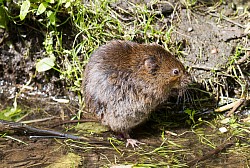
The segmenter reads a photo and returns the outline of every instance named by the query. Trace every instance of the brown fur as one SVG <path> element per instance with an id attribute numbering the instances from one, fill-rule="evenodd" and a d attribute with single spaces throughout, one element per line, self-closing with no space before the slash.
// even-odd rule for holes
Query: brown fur
<path id="1" fill-rule="evenodd" d="M 100 47 L 94 52 L 90 58 L 85 70 L 83 85 L 83 89 L 86 106 L 91 112 L 95 112 L 98 117 L 104 125 L 108 125 L 113 131 L 122 133 L 125 135 L 134 127 L 146 120 L 155 107 L 167 99 L 172 88 L 182 88 L 186 86 L 188 82 L 188 76 L 181 62 L 180 62 L 166 50 L 160 46 L 155 44 L 150 45 L 142 44 L 126 41 L 112 41 L 107 44 Z M 178 75 L 173 73 L 178 71 L 179 71 Z"/>

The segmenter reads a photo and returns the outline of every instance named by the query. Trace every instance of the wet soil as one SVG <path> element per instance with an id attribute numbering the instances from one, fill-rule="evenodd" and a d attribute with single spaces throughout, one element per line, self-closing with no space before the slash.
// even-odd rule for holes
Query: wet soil
<path id="1" fill-rule="evenodd" d="M 24 90 L 17 100 L 20 107 L 26 115 L 20 121 L 35 121 L 27 124 L 40 128 L 54 130 L 87 137 L 90 139 L 78 141 L 60 139 L 30 139 L 29 136 L 15 135 L 0 138 L 0 167 L 45 167 L 59 162 L 63 163 L 59 167 L 67 167 L 65 163 L 60 159 L 72 152 L 80 157 L 80 161 L 71 160 L 71 167 L 109 167 L 119 164 L 142 164 L 146 167 L 152 165 L 160 167 L 171 165 L 182 167 L 191 160 L 207 153 L 212 150 L 211 143 L 222 144 L 230 139 L 234 142 L 234 151 L 229 149 L 221 151 L 223 152 L 195 165 L 199 167 L 246 167 L 250 165 L 250 157 L 235 150 L 241 150 L 241 142 L 228 133 L 222 134 L 218 131 L 218 125 L 212 121 L 217 117 L 212 111 L 217 105 L 218 88 L 211 84 L 211 77 L 218 77 L 218 73 L 223 78 L 216 78 L 219 85 L 229 85 L 224 88 L 230 96 L 240 97 L 240 86 L 231 77 L 225 78 L 223 71 L 227 70 L 228 63 L 239 45 L 249 49 L 250 45 L 249 36 L 249 29 L 246 34 L 247 25 L 250 21 L 249 11 L 245 11 L 243 7 L 250 4 L 246 1 L 234 1 L 223 4 L 215 8 L 207 3 L 211 1 L 201 1 L 200 3 L 206 5 L 189 9 L 184 6 L 179 7 L 177 12 L 167 6 L 161 5 L 155 8 L 162 11 L 168 16 L 175 11 L 176 18 L 172 24 L 176 27 L 172 34 L 172 40 L 176 46 L 181 48 L 184 54 L 180 59 L 186 66 L 190 68 L 199 89 L 205 89 L 207 93 L 198 93 L 202 98 L 195 106 L 186 102 L 185 106 L 198 110 L 195 120 L 201 118 L 210 122 L 215 125 L 203 124 L 190 128 L 189 117 L 182 112 L 182 107 L 175 106 L 176 98 L 158 109 L 148 122 L 133 131 L 132 136 L 147 144 L 135 150 L 126 147 L 123 142 L 109 137 L 116 137 L 112 132 L 108 131 L 96 134 L 93 130 L 82 133 L 75 129 L 76 123 L 71 123 L 60 125 L 62 121 L 69 120 L 76 115 L 80 107 L 77 94 L 67 89 L 68 83 L 60 79 L 60 74 L 54 70 L 37 74 L 32 80 L 29 89 Z M 28 32 L 24 26 L 10 28 L 9 32 L 2 30 L 1 38 L 5 38 L 0 47 L 0 112 L 13 104 L 15 95 L 20 91 L 22 85 L 26 85 L 31 76 L 35 74 L 35 64 L 36 60 L 43 57 L 43 34 L 30 28 Z M 249 59 L 240 64 L 243 74 L 249 74 L 250 68 Z M 55 102 L 55 98 L 69 99 L 70 103 L 66 104 Z M 250 137 L 246 136 L 240 140 L 249 142 Z M 236 14 L 236 9 L 231 7 L 232 3 L 236 5 L 237 11 L 237 17 L 232 17 Z M 89 114 L 84 111 L 82 115 L 89 119 Z M 127 4 L 120 3 L 121 7 L 127 9 Z M 71 44 L 72 39 L 68 38 L 67 46 Z M 163 111 L 169 115 L 161 115 L 159 111 Z M 168 134 L 167 130 L 176 134 Z M 20 34 L 26 35 L 24 39 Z M 205 138 L 200 135 L 206 134 Z M 16 31 L 21 34 L 12 33 Z M 166 22 L 170 18 L 166 17 Z M 162 135 L 163 131 L 167 135 Z M 166 137 L 163 141 L 162 136 Z M 64 30 L 70 32 L 72 30 Z M 243 13 L 248 12 L 248 15 Z"/>

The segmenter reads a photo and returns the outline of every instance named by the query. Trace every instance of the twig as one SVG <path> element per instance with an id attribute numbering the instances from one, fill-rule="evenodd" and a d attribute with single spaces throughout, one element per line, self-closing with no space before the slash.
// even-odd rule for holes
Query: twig
<path id="1" fill-rule="evenodd" d="M 62 133 L 56 131 L 50 130 L 41 129 L 29 126 L 28 125 L 16 122 L 12 122 L 3 120 L 0 120 L 0 131 L 6 132 L 11 131 L 12 131 L 27 135 L 36 135 L 45 136 L 46 139 L 46 136 L 54 136 L 58 138 L 72 139 L 75 140 L 88 140 L 87 138 L 75 136 L 73 135 Z"/>
<path id="2" fill-rule="evenodd" d="M 243 103 L 244 101 L 245 103 L 246 99 L 239 99 L 235 104 L 235 106 L 231 109 L 227 115 L 227 117 L 231 116 Z"/>
<path id="3" fill-rule="evenodd" d="M 210 70 L 217 71 L 221 71 L 221 68 L 211 67 L 209 67 L 205 65 L 192 65 L 191 68 L 196 69 L 197 69 L 208 71 L 212 71 Z"/>
<path id="4" fill-rule="evenodd" d="M 60 121 L 59 123 L 55 123 L 55 124 L 50 127 L 53 128 L 61 125 L 73 123 L 77 123 L 90 122 L 98 122 L 97 119 L 82 119 L 80 120 L 72 120 Z"/>
<path id="5" fill-rule="evenodd" d="M 243 122 L 247 122 L 250 121 L 250 116 L 249 116 L 246 118 L 242 119 Z"/>
<path id="6" fill-rule="evenodd" d="M 29 137 L 32 138 L 42 138 L 46 139 L 51 138 L 65 139 L 80 140 L 85 140 L 83 141 L 89 144 L 106 145 L 110 146 L 111 145 L 107 142 L 101 142 L 95 139 L 91 138 L 81 137 L 69 134 L 67 134 L 51 130 L 39 129 L 34 127 L 28 126 L 25 124 L 16 122 L 12 122 L 3 120 L 0 120 L 0 132 L 14 132 L 25 135 L 33 135 Z"/>
<path id="7" fill-rule="evenodd" d="M 208 159 L 214 155 L 219 153 L 223 150 L 227 148 L 228 148 L 234 144 L 233 140 L 232 142 L 228 142 L 223 144 L 219 146 L 213 150 L 210 151 L 206 154 L 191 161 L 187 163 L 188 166 L 192 166 L 196 164 L 198 162 L 203 161 L 207 159 Z"/>
<path id="8" fill-rule="evenodd" d="M 245 100 L 246 99 L 239 99 L 236 101 L 231 103 L 224 106 L 218 108 L 213 111 L 218 112 L 223 112 L 232 108 L 232 110 L 229 112 L 233 113 Z M 230 112 L 232 111 L 233 109 L 233 112 Z"/>
<path id="9" fill-rule="evenodd" d="M 56 118 L 58 117 L 53 116 L 51 117 L 49 117 L 40 119 L 30 120 L 26 121 L 22 121 L 19 123 L 28 124 L 32 123 L 43 122 L 49 120 L 51 120 Z"/>
<path id="10" fill-rule="evenodd" d="M 225 20 L 238 26 L 238 27 L 245 28 L 243 29 L 247 28 L 247 27 L 236 22 L 230 19 L 229 19 L 223 15 L 219 16 L 221 15 L 211 13 L 210 11 L 209 14 L 210 15 L 216 17 L 221 18 L 221 17 Z"/>
<path id="11" fill-rule="evenodd" d="M 243 63 L 247 61 L 249 59 L 250 55 L 250 51 L 247 51 L 245 55 L 241 58 L 238 60 L 237 60 L 236 64 L 238 64 L 238 65 Z"/>

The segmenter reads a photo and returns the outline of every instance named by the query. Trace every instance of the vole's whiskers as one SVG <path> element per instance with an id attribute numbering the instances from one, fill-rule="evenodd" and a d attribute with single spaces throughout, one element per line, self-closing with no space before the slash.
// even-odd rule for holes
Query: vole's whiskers
<path id="1" fill-rule="evenodd" d="M 189 102 L 193 104 L 194 102 L 192 96 L 189 91 L 190 90 L 186 90 L 185 93 L 187 100 L 187 102 Z"/>
<path id="2" fill-rule="evenodd" d="M 185 95 L 186 89 L 180 89 L 178 93 L 177 101 L 176 104 L 180 104 L 180 103 L 185 101 Z"/>
<path id="3" fill-rule="evenodd" d="M 183 104 L 184 107 L 186 103 L 194 104 L 194 103 L 193 99 L 194 100 L 189 90 L 185 88 L 184 89 L 180 89 L 179 92 L 177 99 L 176 105 L 177 104 Z"/>
<path id="4" fill-rule="evenodd" d="M 177 100 L 176 104 L 179 104 L 180 103 L 182 99 L 182 95 L 178 94 Z"/>

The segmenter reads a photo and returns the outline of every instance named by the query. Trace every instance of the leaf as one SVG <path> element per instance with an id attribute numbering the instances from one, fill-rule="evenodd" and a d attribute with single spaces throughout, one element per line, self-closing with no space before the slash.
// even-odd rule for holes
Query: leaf
<path id="1" fill-rule="evenodd" d="M 1 111 L 0 112 L 0 119 L 3 120 L 12 121 L 16 119 L 21 118 L 24 114 L 23 115 L 23 110 L 19 108 L 14 109 L 10 107 L 7 107 L 7 108 Z"/>
<path id="2" fill-rule="evenodd" d="M 55 2 L 54 0 L 46 0 L 46 2 L 52 3 L 56 3 Z"/>
<path id="3" fill-rule="evenodd" d="M 20 20 L 24 20 L 29 10 L 30 6 L 30 2 L 31 1 L 27 0 L 23 2 L 21 6 L 20 13 L 19 18 L 20 16 Z"/>
<path id="4" fill-rule="evenodd" d="M 48 11 L 47 13 L 47 17 L 48 16 L 50 20 L 50 24 L 55 25 L 56 24 L 56 20 L 55 15 L 52 11 Z"/>
<path id="5" fill-rule="evenodd" d="M 43 72 L 48 70 L 52 68 L 55 64 L 54 63 L 55 60 L 54 59 L 50 57 L 47 57 L 42 59 L 38 62 L 37 62 L 36 66 L 36 70 L 39 72 Z"/>
<path id="6" fill-rule="evenodd" d="M 7 19 L 6 14 L 4 9 L 1 5 L 0 7 L 0 28 L 6 29 L 5 28 L 7 27 L 8 17 Z"/>
<path id="7" fill-rule="evenodd" d="M 40 15 L 40 14 L 44 13 L 44 12 L 46 9 L 48 5 L 48 3 L 46 2 L 42 2 L 39 6 L 37 10 L 36 15 Z"/>
<path id="8" fill-rule="evenodd" d="M 71 6 L 71 2 L 66 2 L 68 3 L 65 3 L 64 7 L 65 5 L 65 8 L 67 8 Z"/>

